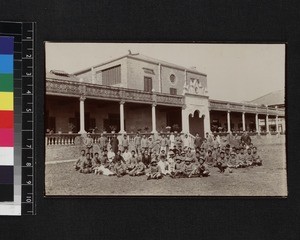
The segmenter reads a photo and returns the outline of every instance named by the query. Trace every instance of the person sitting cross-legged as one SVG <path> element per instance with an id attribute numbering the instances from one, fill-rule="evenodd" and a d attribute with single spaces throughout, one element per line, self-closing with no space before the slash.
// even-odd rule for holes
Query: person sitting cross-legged
<path id="1" fill-rule="evenodd" d="M 192 159 L 188 157 L 186 157 L 184 166 L 183 171 L 183 176 L 186 177 L 190 178 L 196 176 L 198 177 L 199 175 L 197 167 L 192 163 Z"/>
<path id="2" fill-rule="evenodd" d="M 86 154 L 86 158 L 81 164 L 81 166 L 79 172 L 82 173 L 86 174 L 91 173 L 92 173 L 92 161 L 90 157 L 90 153 L 88 153 Z"/>
<path id="3" fill-rule="evenodd" d="M 116 163 L 114 165 L 114 169 L 113 167 L 114 173 L 118 176 L 116 177 L 121 177 L 125 175 L 126 173 L 126 167 L 122 162 L 120 158 L 118 158 L 117 160 L 116 158 Z"/>
<path id="4" fill-rule="evenodd" d="M 145 175 L 146 166 L 145 165 L 142 160 L 142 158 L 141 153 L 140 153 L 137 159 L 137 163 L 133 170 L 132 169 L 129 173 L 130 176 L 138 176 Z"/>
<path id="5" fill-rule="evenodd" d="M 261 160 L 260 156 L 257 151 L 257 147 L 253 146 L 253 150 L 252 154 L 253 160 L 254 165 L 258 166 L 262 166 L 262 158 Z"/>
<path id="6" fill-rule="evenodd" d="M 152 159 L 151 162 L 149 172 L 145 175 L 147 176 L 147 180 L 154 179 L 161 179 L 163 176 L 161 170 L 161 168 L 157 165 L 157 161 L 156 159 Z"/>
<path id="7" fill-rule="evenodd" d="M 220 152 L 220 156 L 217 160 L 217 163 L 216 161 L 215 167 L 219 168 L 220 172 L 220 173 L 224 173 L 226 168 L 228 167 L 227 164 L 225 157 L 225 153 L 222 149 Z"/>

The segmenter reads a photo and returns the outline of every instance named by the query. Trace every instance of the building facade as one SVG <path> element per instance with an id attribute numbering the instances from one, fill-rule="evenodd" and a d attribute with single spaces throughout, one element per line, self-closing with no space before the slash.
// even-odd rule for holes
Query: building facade
<path id="1" fill-rule="evenodd" d="M 284 110 L 284 105 L 270 107 L 255 103 L 239 103 L 215 100 L 209 98 L 207 87 L 207 75 L 198 71 L 194 68 L 190 69 L 170 63 L 151 58 L 140 54 L 134 54 L 130 53 L 119 58 L 70 74 L 60 71 L 52 70 L 46 74 L 46 128 L 48 132 L 59 133 L 84 133 L 88 131 L 129 133 L 142 132 L 155 133 L 168 130 L 192 134 L 199 133 L 202 137 L 207 132 L 237 132 L 247 130 L 256 133 L 276 133 L 285 131 Z"/>

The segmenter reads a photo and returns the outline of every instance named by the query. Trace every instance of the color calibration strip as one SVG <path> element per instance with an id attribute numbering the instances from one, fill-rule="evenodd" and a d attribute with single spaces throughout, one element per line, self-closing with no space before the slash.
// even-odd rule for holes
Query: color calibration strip
<path id="1" fill-rule="evenodd" d="M 14 201 L 14 80 L 13 75 L 14 67 L 14 37 L 6 36 L 0 36 L 0 202 L 7 201 L 11 202 Z"/>
<path id="2" fill-rule="evenodd" d="M 0 215 L 11 215 L 15 216 L 35 214 L 35 193 L 34 189 L 35 185 L 34 176 L 35 169 L 34 146 L 34 39 L 35 23 L 31 22 L 7 22 L 0 21 L 0 35 L 1 39 L 0 46 L 0 53 L 1 57 L 0 66 L 0 161 L 0 171 Z M 9 184 L 13 181 L 12 185 Z M 13 42 L 8 41 L 9 39 Z"/>

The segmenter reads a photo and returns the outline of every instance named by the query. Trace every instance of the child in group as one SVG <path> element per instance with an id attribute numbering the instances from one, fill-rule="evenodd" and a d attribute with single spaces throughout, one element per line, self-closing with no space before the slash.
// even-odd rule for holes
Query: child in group
<path id="1" fill-rule="evenodd" d="M 127 165 L 127 169 L 128 173 L 134 169 L 137 164 L 137 160 L 135 155 L 135 151 L 133 149 L 131 152 L 131 158 L 128 160 Z"/>
<path id="2" fill-rule="evenodd" d="M 99 167 L 95 167 L 94 170 L 94 174 L 96 175 L 100 175 L 102 174 L 106 176 L 110 176 L 115 175 L 114 172 L 113 172 L 108 168 L 110 168 L 110 164 L 107 157 L 107 150 L 104 150 L 106 151 L 100 153 L 100 161 L 101 163 Z"/>
<path id="3" fill-rule="evenodd" d="M 209 148 L 208 153 L 209 154 L 205 157 L 205 161 L 207 165 L 211 167 L 212 166 L 214 166 L 215 162 L 215 160 L 212 155 L 212 152 Z M 202 158 L 204 157 L 202 156 L 201 156 Z"/>
<path id="4" fill-rule="evenodd" d="M 115 152 L 112 151 L 112 148 L 109 148 L 107 154 L 108 160 L 111 164 L 113 161 L 115 156 Z"/>
<path id="5" fill-rule="evenodd" d="M 92 161 L 90 157 L 90 153 L 88 153 L 86 154 L 86 158 L 81 164 L 81 166 L 79 172 L 82 173 L 86 174 L 91 173 L 92 173 Z"/>
<path id="6" fill-rule="evenodd" d="M 153 148 L 154 148 L 154 142 L 152 137 L 150 136 L 149 135 L 148 142 L 148 151 L 149 153 L 152 152 Z"/>
<path id="7" fill-rule="evenodd" d="M 215 165 L 218 169 L 219 167 L 220 173 L 224 173 L 226 168 L 228 167 L 226 161 L 225 157 L 225 153 L 222 149 L 220 152 L 220 156 L 217 161 Z"/>
<path id="8" fill-rule="evenodd" d="M 142 156 L 138 156 L 137 161 L 138 161 L 137 164 L 134 169 L 129 172 L 129 175 L 132 176 L 140 176 L 145 174 L 146 167 L 143 162 L 142 160 Z"/>
<path id="9" fill-rule="evenodd" d="M 116 177 L 121 177 L 125 175 L 126 173 L 126 166 L 122 163 L 121 159 L 117 159 L 117 161 L 114 166 L 114 173 L 118 176 Z"/>
<path id="10" fill-rule="evenodd" d="M 142 161 L 147 168 L 150 164 L 151 160 L 151 156 L 148 151 L 149 150 L 145 150 L 145 151 L 142 155 Z"/>
<path id="11" fill-rule="evenodd" d="M 187 157 L 185 160 L 185 163 L 183 171 L 183 176 L 186 177 L 190 178 L 195 176 L 199 176 L 199 174 L 197 170 L 198 170 L 192 162 L 192 159 Z"/>
<path id="12" fill-rule="evenodd" d="M 122 155 L 123 158 L 126 163 L 126 165 L 131 157 L 131 154 L 128 149 L 125 149 L 124 153 Z"/>
<path id="13" fill-rule="evenodd" d="M 199 157 L 199 160 L 197 162 L 197 170 L 200 178 L 201 177 L 208 177 L 210 175 L 210 171 L 208 169 L 208 165 L 206 163 L 205 159 L 203 157 Z"/>
<path id="14" fill-rule="evenodd" d="M 238 164 L 240 168 L 245 168 L 247 165 L 245 156 L 244 152 L 244 148 L 242 146 L 239 151 L 239 155 L 237 157 Z"/>
<path id="15" fill-rule="evenodd" d="M 174 177 L 178 178 L 176 177 L 183 177 L 184 163 L 185 162 L 181 160 L 183 159 L 179 156 L 176 156 L 175 159 L 174 171 L 172 172 L 170 176 L 174 178 Z"/>
<path id="16" fill-rule="evenodd" d="M 84 162 L 86 160 L 85 151 L 86 150 L 81 150 L 81 155 L 78 159 L 74 165 L 74 167 L 76 171 L 80 170 L 82 162 Z"/>
<path id="17" fill-rule="evenodd" d="M 176 133 L 175 134 L 175 138 L 174 139 L 177 150 L 178 149 L 182 146 L 182 140 L 180 134 Z"/>
<path id="18" fill-rule="evenodd" d="M 175 155 L 173 151 L 169 151 L 167 161 L 169 165 L 169 170 L 170 174 L 174 173 L 175 165 Z"/>
<path id="19" fill-rule="evenodd" d="M 166 157 L 165 154 L 161 154 L 159 158 L 159 159 L 158 163 L 157 163 L 161 170 L 161 172 L 164 176 L 166 175 L 170 175 L 169 167 L 169 163 L 166 161 Z"/>
<path id="20" fill-rule="evenodd" d="M 191 147 L 188 147 L 187 149 L 186 156 L 190 158 L 194 158 L 195 156 L 193 152 L 192 151 Z"/>
<path id="21" fill-rule="evenodd" d="M 147 180 L 154 179 L 161 179 L 163 175 L 162 176 L 161 168 L 157 165 L 157 161 L 156 159 L 152 159 L 151 162 L 150 167 L 150 171 L 146 174 L 147 178 Z"/>
<path id="22" fill-rule="evenodd" d="M 207 140 L 208 139 L 204 138 L 200 148 L 200 151 L 202 148 L 204 152 L 207 152 L 207 150 L 209 146 L 208 142 L 207 144 Z"/>
<path id="23" fill-rule="evenodd" d="M 253 150 L 252 155 L 254 165 L 261 166 L 262 166 L 262 159 L 261 159 L 259 154 L 257 152 L 257 147 L 253 146 Z"/>
<path id="24" fill-rule="evenodd" d="M 94 155 L 94 158 L 92 160 L 92 168 L 94 171 L 94 168 L 98 167 L 102 164 L 101 163 L 99 156 L 99 154 L 97 151 Z"/>
<path id="25" fill-rule="evenodd" d="M 218 158 L 220 154 L 220 147 L 218 146 L 219 147 L 214 147 L 212 151 L 212 155 L 213 159 L 216 159 L 214 160 L 218 159 Z"/>
<path id="26" fill-rule="evenodd" d="M 232 173 L 232 168 L 238 168 L 238 165 L 236 159 L 237 161 L 236 157 L 236 153 L 235 152 L 231 152 L 230 158 L 228 162 L 227 163 L 228 169 L 229 167 L 229 172 Z"/>
<path id="27" fill-rule="evenodd" d="M 202 146 L 200 149 L 200 156 L 204 158 L 206 157 L 206 153 L 204 148 Z"/>
<path id="28" fill-rule="evenodd" d="M 252 166 L 254 165 L 253 160 L 252 151 L 250 147 L 247 149 L 247 154 L 245 154 L 245 159 L 247 167 L 248 166 Z"/>
<path id="29" fill-rule="evenodd" d="M 114 158 L 113 161 L 114 165 L 119 159 L 123 164 L 127 164 L 126 163 L 124 159 L 121 154 L 121 150 L 118 150 L 117 153 Z"/>

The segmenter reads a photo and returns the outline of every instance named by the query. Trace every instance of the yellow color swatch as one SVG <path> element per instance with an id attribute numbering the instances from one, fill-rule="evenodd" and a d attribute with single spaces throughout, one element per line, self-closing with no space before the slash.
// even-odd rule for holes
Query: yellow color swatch
<path id="1" fill-rule="evenodd" d="M 0 110 L 13 110 L 13 92 L 0 92 Z"/>

